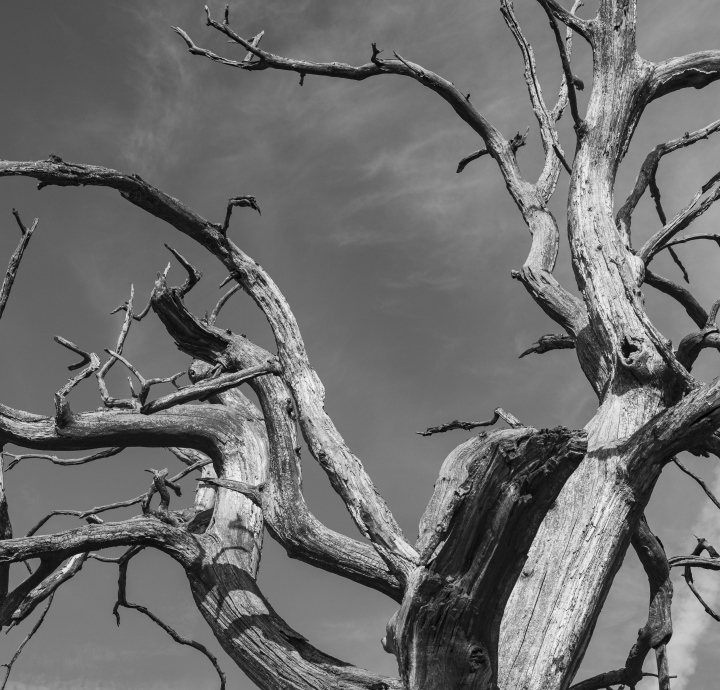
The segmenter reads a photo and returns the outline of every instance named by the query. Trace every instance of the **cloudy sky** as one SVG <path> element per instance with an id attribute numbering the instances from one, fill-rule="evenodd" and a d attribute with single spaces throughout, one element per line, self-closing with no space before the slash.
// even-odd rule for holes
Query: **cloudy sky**
<path id="1" fill-rule="evenodd" d="M 276 72 L 247 74 L 191 56 L 169 26 L 180 25 L 199 43 L 234 58 L 242 53 L 205 27 L 201 1 L 72 1 L 5 3 L 0 27 L 2 159 L 35 160 L 54 153 L 69 161 L 103 165 L 138 174 L 212 220 L 221 220 L 229 196 L 256 194 L 264 215 L 236 211 L 230 236 L 270 272 L 291 303 L 304 334 L 311 361 L 327 387 L 327 409 L 412 539 L 445 454 L 468 437 L 464 431 L 426 439 L 413 432 L 452 419 L 485 419 L 498 404 L 533 426 L 583 427 L 597 404 L 570 351 L 517 359 L 540 334 L 557 331 L 509 274 L 523 264 L 529 245 L 527 233 L 491 160 L 482 158 L 457 176 L 456 162 L 481 144 L 443 101 L 411 80 L 388 76 L 354 84 L 308 77 L 301 89 L 296 75 Z M 49 189 L 37 193 L 31 180 L 3 180 L 0 186 L 0 257 L 8 257 L 18 240 L 11 209 L 40 220 L 0 327 L 0 402 L 35 412 L 51 413 L 53 393 L 67 378 L 68 353 L 51 341 L 57 333 L 95 352 L 114 345 L 121 319 L 109 311 L 126 299 L 132 282 L 141 303 L 170 257 L 162 244 L 168 242 L 201 267 L 206 277 L 187 299 L 196 314 L 215 305 L 223 268 L 188 240 L 105 189 Z M 494 0 L 362 0 L 246 0 L 231 6 L 231 22 L 243 36 L 265 31 L 264 48 L 296 58 L 366 63 L 373 41 L 453 80 L 508 137 L 531 126 L 529 144 L 518 155 L 529 178 L 541 169 L 539 140 L 525 92 L 520 55 Z M 116 583 L 115 567 L 91 561 L 58 595 L 44 626 L 17 664 L 9 687 L 15 690 L 216 688 L 218 679 L 204 657 L 173 642 L 138 613 L 127 611 L 118 629 L 111 615 Z M 323 650 L 365 667 L 395 674 L 394 663 L 378 643 L 396 604 L 359 586 L 290 560 L 267 538 L 259 582 L 279 613 Z M 30 459 L 6 475 L 13 526 L 19 535 L 52 508 L 85 508 L 138 495 L 148 484 L 143 468 L 178 465 L 169 453 L 137 450 L 79 468 L 60 468 Z M 205 642 L 217 652 L 234 688 L 255 687 L 224 656 L 193 606 L 182 572 L 165 557 L 150 552 L 135 559 L 130 574 L 130 599 L 147 604 L 183 633 Z M 634 554 L 630 553 L 614 584 L 581 671 L 581 677 L 620 667 L 646 618 L 647 582 Z M 717 0 L 640 2 L 639 46 L 642 56 L 655 60 L 717 45 Z M 671 555 L 689 552 L 697 534 L 720 543 L 720 516 L 691 481 L 672 465 L 662 474 L 647 515 Z M 622 200 L 649 148 L 720 118 L 718 85 L 675 94 L 648 109 L 619 177 L 617 196 Z M 669 652 L 676 688 L 714 689 L 720 626 L 708 618 L 676 578 L 675 635 Z M 717 169 L 720 137 L 665 160 L 659 176 L 668 213 L 680 208 Z M 125 352 L 146 376 L 170 375 L 188 364 L 151 316 L 134 328 Z M 518 15 L 536 50 L 547 100 L 559 85 L 559 61 L 546 19 L 533 0 L 516 0 Z M 314 514 L 336 529 L 354 535 L 354 527 L 319 469 L 305 462 L 305 492 Z M 716 248 L 705 245 L 680 247 L 698 298 L 708 307 L 720 293 Z M 221 323 L 271 348 L 269 329 L 249 300 L 238 294 L 221 316 Z M 647 290 L 650 317 L 674 343 L 693 328 L 683 309 Z M 658 226 L 645 199 L 633 224 L 638 244 Z M 73 409 L 94 409 L 100 401 L 90 383 L 72 393 Z M 698 573 L 697 581 L 710 602 L 720 604 L 720 575 Z M 720 492 L 716 459 L 685 459 Z M 717 373 L 717 354 L 704 352 L 696 373 L 708 381 Z M 7 661 L 28 626 L 3 637 L 0 661 Z M 577 41 L 576 71 L 589 83 L 589 54 Z M 569 288 L 573 283 L 565 242 L 556 275 Z M 563 223 L 567 176 L 563 176 L 552 207 Z M 696 230 L 716 228 L 720 215 L 710 211 Z M 677 279 L 678 269 L 659 258 L 657 270 Z M 114 394 L 125 395 L 125 379 L 116 371 Z M 47 527 L 58 530 L 76 524 L 59 518 Z M 566 150 L 573 146 L 567 122 L 562 133 Z M 170 277 L 184 278 L 174 265 Z"/>

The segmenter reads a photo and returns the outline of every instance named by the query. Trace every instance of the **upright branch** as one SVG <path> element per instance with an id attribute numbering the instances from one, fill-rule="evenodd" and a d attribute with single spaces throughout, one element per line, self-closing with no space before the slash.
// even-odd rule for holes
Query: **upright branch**
<path id="1" fill-rule="evenodd" d="M 29 228 L 24 225 L 17 211 L 13 208 L 13 213 L 21 232 L 21 239 L 16 249 L 11 256 L 2 285 L 0 288 L 0 319 L 2 316 L 7 302 L 21 261 L 30 239 L 38 224 L 39 220 L 37 217 Z"/>

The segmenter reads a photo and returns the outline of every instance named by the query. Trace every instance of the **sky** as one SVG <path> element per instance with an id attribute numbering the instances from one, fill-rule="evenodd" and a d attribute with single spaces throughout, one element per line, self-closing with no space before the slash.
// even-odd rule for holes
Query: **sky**
<path id="1" fill-rule="evenodd" d="M 559 331 L 509 275 L 525 261 L 530 239 L 491 159 L 479 159 L 457 176 L 456 163 L 482 143 L 439 97 L 409 79 L 385 75 L 359 83 L 337 81 L 278 72 L 243 73 L 190 55 L 170 25 L 182 26 L 197 43 L 233 58 L 243 53 L 206 27 L 201 2 L 187 1 L 31 1 L 3 5 L 0 129 L 0 158 L 33 161 L 55 153 L 67 161 L 103 165 L 139 175 L 211 220 L 221 221 L 228 197 L 254 193 L 263 213 L 235 210 L 229 236 L 272 274 L 289 301 L 302 330 L 311 362 L 327 389 L 326 409 L 367 470 L 409 538 L 413 539 L 443 458 L 469 435 L 460 431 L 424 439 L 414 432 L 453 419 L 485 419 L 500 405 L 531 426 L 582 428 L 593 415 L 597 402 L 570 350 L 517 359 L 540 335 Z M 0 185 L 0 257 L 9 257 L 20 237 L 10 211 L 16 207 L 26 223 L 40 218 L 0 326 L 0 402 L 46 415 L 73 359 L 51 339 L 58 334 L 96 353 L 115 344 L 122 317 L 109 312 L 128 297 L 131 282 L 141 305 L 170 257 L 162 243 L 169 243 L 200 267 L 205 276 L 186 301 L 197 315 L 214 306 L 223 267 L 185 237 L 104 189 L 47 188 L 38 193 L 30 180 L 3 179 Z M 231 24 L 245 37 L 266 30 L 262 46 L 278 54 L 320 61 L 368 62 L 371 42 L 430 68 L 472 94 L 472 101 L 508 138 L 530 126 L 529 144 L 519 152 L 520 166 L 533 179 L 542 163 L 537 127 L 527 101 L 521 56 L 493 1 L 385 0 L 248 0 L 231 5 Z M 176 644 L 140 614 L 127 610 L 118 629 L 111 614 L 116 588 L 115 566 L 90 561 L 59 593 L 45 622 L 12 671 L 10 690 L 107 690 L 217 688 L 217 677 L 202 655 Z M 322 650 L 367 668 L 395 675 L 394 659 L 381 649 L 380 638 L 397 605 L 381 595 L 288 558 L 268 536 L 258 584 L 282 616 Z M 137 449 L 81 467 L 60 467 L 29 459 L 5 475 L 14 533 L 21 534 L 52 508 L 85 508 L 138 495 L 148 487 L 146 467 L 178 469 L 178 462 L 166 451 Z M 183 634 L 204 642 L 217 654 L 233 688 L 255 688 L 222 652 L 194 606 L 181 569 L 161 554 L 146 552 L 134 559 L 129 575 L 129 599 L 149 606 Z M 634 553 L 629 552 L 605 606 L 577 679 L 621 667 L 647 614 L 647 582 Z M 690 552 L 696 534 L 719 546 L 720 516 L 692 480 L 670 464 L 662 474 L 646 515 L 671 556 Z M 639 51 L 653 61 L 717 46 L 716 0 L 640 2 Z M 653 146 L 720 118 L 718 84 L 702 90 L 675 93 L 648 108 L 618 177 L 617 201 L 623 200 L 645 155 Z M 706 616 L 675 573 L 675 634 L 669 650 L 675 690 L 715 688 L 720 625 Z M 675 213 L 717 169 L 720 136 L 665 158 L 658 176 L 667 213 Z M 152 315 L 133 328 L 124 352 L 146 377 L 171 375 L 189 365 Z M 545 15 L 532 0 L 516 0 L 518 18 L 535 49 L 546 100 L 552 101 L 559 85 L 560 64 Z M 334 530 L 356 534 L 343 505 L 311 458 L 303 465 L 305 494 L 313 512 Z M 698 243 L 680 247 L 697 298 L 708 308 L 720 293 L 716 247 Z M 239 293 L 225 308 L 218 323 L 272 349 L 270 330 L 250 300 Z M 676 343 L 694 328 L 681 307 L 646 289 L 649 317 Z M 645 198 L 633 223 L 637 246 L 659 227 Z M 720 492 L 717 458 L 682 458 Z M 71 393 L 73 410 L 91 410 L 101 403 L 89 381 Z M 708 601 L 720 605 L 720 574 L 698 573 L 695 580 Z M 717 353 L 704 351 L 693 373 L 706 381 L 717 376 Z M 0 663 L 8 660 L 31 623 L 2 637 Z M 568 288 L 575 289 L 565 239 L 555 275 Z M 578 39 L 573 68 L 589 84 L 591 57 Z M 552 206 L 563 228 L 567 177 L 564 172 Z M 716 229 L 720 214 L 712 209 L 692 229 L 696 232 Z M 656 270 L 680 281 L 679 270 L 660 256 Z M 117 370 L 110 381 L 114 395 L 125 395 L 127 383 Z M 72 528 L 78 522 L 56 517 L 48 530 Z M 572 149 L 572 133 L 566 121 L 560 131 L 566 151 Z M 187 480 L 183 506 L 191 500 L 193 481 Z M 170 279 L 185 279 L 174 260 Z M 590 1 L 581 15 L 591 17 L 596 4 Z"/>

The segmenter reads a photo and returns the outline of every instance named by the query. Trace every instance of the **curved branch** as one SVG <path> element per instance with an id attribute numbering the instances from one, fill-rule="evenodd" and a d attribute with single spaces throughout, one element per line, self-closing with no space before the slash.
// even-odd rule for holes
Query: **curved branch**
<path id="1" fill-rule="evenodd" d="M 209 51 L 196 46 L 188 34 L 177 26 L 172 28 L 183 38 L 191 54 L 202 56 L 225 65 L 249 71 L 272 69 L 295 72 L 303 76 L 312 75 L 361 81 L 370 77 L 385 74 L 395 74 L 410 77 L 437 93 L 450 104 L 459 116 L 475 131 L 483 138 L 494 155 L 504 155 L 507 143 L 498 130 L 489 123 L 472 105 L 467 95 L 462 93 L 453 83 L 418 65 L 398 57 L 394 60 L 380 59 L 376 56 L 381 52 L 373 46 L 373 57 L 370 62 L 360 66 L 353 66 L 340 62 L 321 63 L 292 59 L 276 55 L 261 49 L 232 30 L 227 23 L 220 23 L 212 19 L 208 11 L 208 25 L 226 35 L 233 42 L 242 46 L 256 57 L 256 62 L 228 60 Z"/>
<path id="2" fill-rule="evenodd" d="M 261 403 L 271 459 L 266 484 L 262 494 L 263 514 L 271 536 L 284 546 L 290 556 L 381 591 L 397 601 L 402 598 L 402 589 L 399 581 L 373 547 L 329 530 L 308 509 L 301 488 L 300 460 L 297 451 L 295 410 L 288 390 L 279 377 L 256 378 L 250 383 Z M 267 361 L 271 354 L 244 338 L 215 327 L 196 318 L 189 312 L 173 288 L 168 288 L 164 281 L 159 281 L 153 301 L 153 308 L 181 351 L 212 365 L 220 363 L 227 369 L 244 369 Z M 191 369 L 192 378 L 196 379 L 195 363 Z M 230 400 L 216 400 L 229 405 Z"/>
<path id="3" fill-rule="evenodd" d="M 223 263 L 265 314 L 273 331 L 285 380 L 298 407 L 301 430 L 313 456 L 327 473 L 333 487 L 343 499 L 355 523 L 363 535 L 384 544 L 401 561 L 412 563 L 417 555 L 402 534 L 399 526 L 358 459 L 350 450 L 324 409 L 324 387 L 309 362 L 298 324 L 284 297 L 272 279 L 261 267 L 221 233 L 218 226 L 208 222 L 177 201 L 135 176 L 129 176 L 107 168 L 69 164 L 54 159 L 34 163 L 0 162 L 0 176 L 29 176 L 40 180 L 42 186 L 53 184 L 64 186 L 90 185 L 111 187 L 119 191 L 123 197 L 197 241 Z M 177 442 L 169 442 L 164 445 L 184 445 Z"/>
<path id="4" fill-rule="evenodd" d="M 650 81 L 647 103 L 677 90 L 690 87 L 700 89 L 712 83 L 720 78 L 720 50 L 708 50 L 672 58 L 654 65 Z"/>
<path id="5" fill-rule="evenodd" d="M 687 289 L 665 278 L 654 273 L 646 268 L 644 278 L 644 282 L 667 295 L 672 297 L 677 301 L 685 308 L 686 312 L 699 328 L 704 328 L 708 319 L 708 313 Z"/>

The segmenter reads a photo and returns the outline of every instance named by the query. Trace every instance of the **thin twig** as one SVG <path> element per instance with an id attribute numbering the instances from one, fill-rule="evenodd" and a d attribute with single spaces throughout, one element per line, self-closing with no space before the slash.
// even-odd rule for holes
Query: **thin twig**
<path id="1" fill-rule="evenodd" d="M 48 460 L 57 465 L 68 466 L 85 464 L 95 460 L 115 456 L 125 449 L 125 447 L 114 447 L 85 457 L 66 459 L 51 455 L 41 454 L 22 454 L 18 455 L 4 451 L 0 453 L 13 459 L 8 465 L 7 469 L 9 470 L 16 466 L 21 460 L 33 458 Z"/>
<path id="2" fill-rule="evenodd" d="M 53 590 L 49 597 L 47 605 L 31 630 L 19 646 L 9 663 L 1 665 L 7 669 L 4 681 L 0 687 L 0 690 L 5 690 L 11 671 L 12 667 L 20 655 L 23 649 L 41 626 L 52 604 L 55 593 Z"/>
<path id="3" fill-rule="evenodd" d="M 165 631 L 177 643 L 195 648 L 206 656 L 217 672 L 220 679 L 220 690 L 225 690 L 226 682 L 226 677 L 219 664 L 217 659 L 205 646 L 198 642 L 182 636 L 145 607 L 141 605 L 128 602 L 126 593 L 127 585 L 127 569 L 131 558 L 137 554 L 142 547 L 136 547 L 127 551 L 119 560 L 118 594 L 116 603 L 113 610 L 118 625 L 120 625 L 119 607 L 137 610 L 146 616 Z"/>

